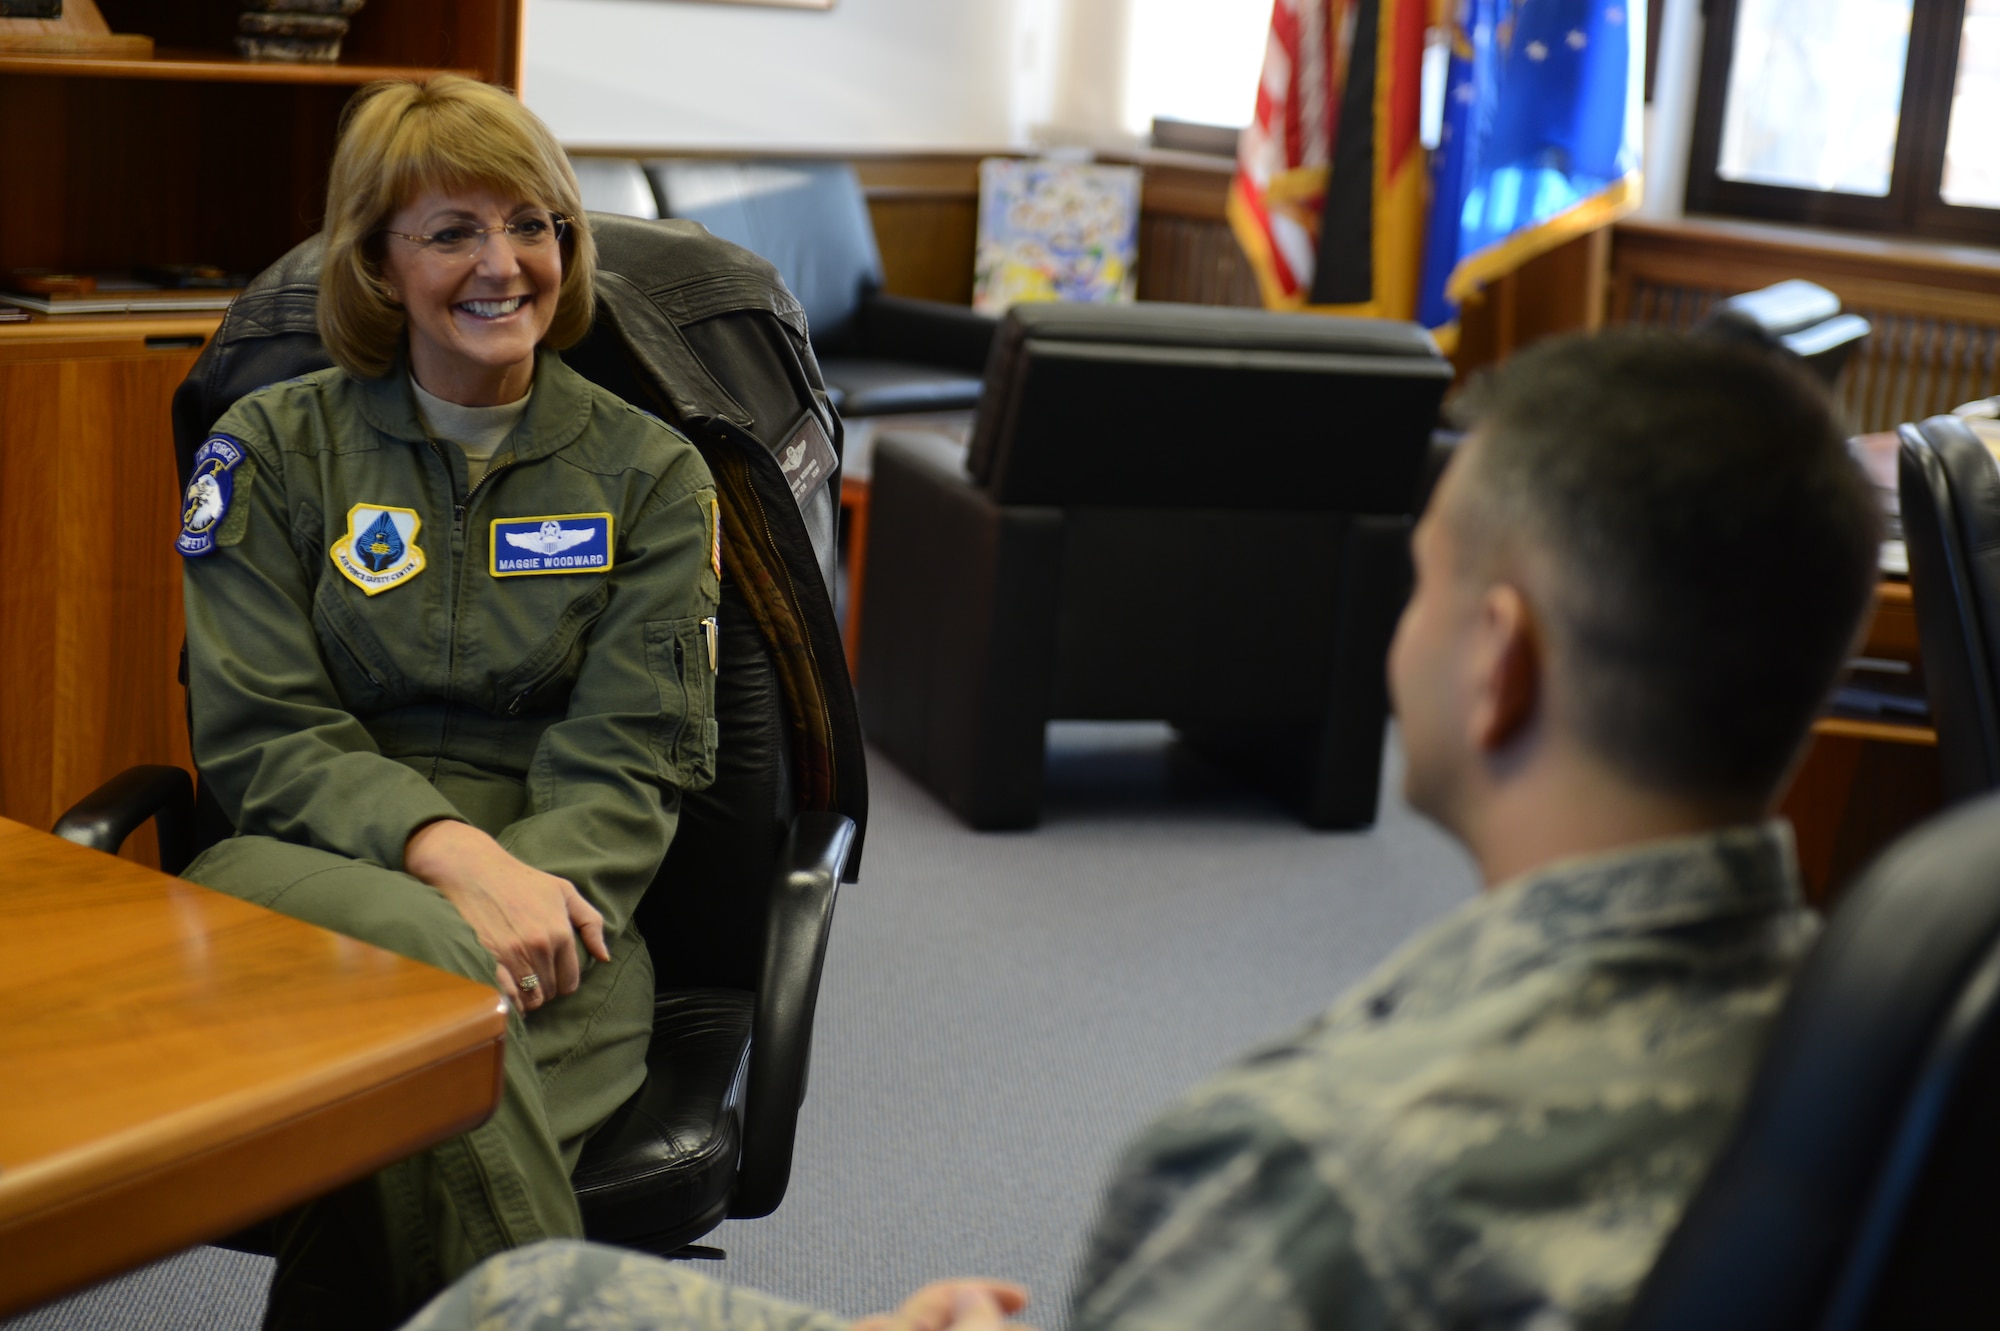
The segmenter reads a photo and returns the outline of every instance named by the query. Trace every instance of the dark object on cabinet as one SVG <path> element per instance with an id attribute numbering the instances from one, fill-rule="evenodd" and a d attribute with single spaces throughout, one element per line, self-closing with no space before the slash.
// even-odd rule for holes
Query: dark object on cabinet
<path id="1" fill-rule="evenodd" d="M 1733 1139 L 1714 1165 L 1643 1287 L 1624 1331 L 1821 1331 L 1985 1325 L 1991 1320 L 1990 1265 L 2000 1229 L 1991 1191 L 2000 1172 L 2000 1142 L 1991 1129 L 2000 1108 L 2000 801 L 1990 798 L 1927 823 L 1892 846 L 1842 901 L 1787 998 Z"/>
<path id="2" fill-rule="evenodd" d="M 564 358 L 589 377 L 680 425 L 704 452 L 727 507 L 733 494 L 760 508 L 762 544 L 725 544 L 720 668 L 715 705 L 721 740 L 715 784 L 682 797 L 679 832 L 637 916 L 660 978 L 647 1083 L 588 1143 L 573 1177 L 589 1238 L 664 1253 L 679 1249 L 728 1217 L 760 1217 L 776 1207 L 787 1189 L 820 973 L 838 882 L 855 877 L 866 798 L 864 759 L 822 567 L 832 560 L 831 498 L 819 494 L 797 505 L 771 452 L 825 405 L 797 307 L 768 265 L 687 225 L 593 215 L 601 266 L 597 324 Z M 315 237 L 257 277 L 175 396 L 176 441 L 183 468 L 217 416 L 246 390 L 329 364 L 314 327 L 320 245 Z M 57 833 L 106 851 L 158 812 L 163 866 L 171 871 L 231 829 L 205 790 L 191 804 L 178 768 L 142 768 L 120 776 L 64 814 Z M 792 597 L 758 609 L 787 621 L 821 672 L 819 714 L 802 721 L 745 595 L 745 560 L 779 572 Z M 700 290 L 699 314 L 688 316 L 687 288 Z M 806 750 L 824 769 L 807 771 Z"/>
<path id="3" fill-rule="evenodd" d="M 1830 290 L 1802 279 L 1791 279 L 1720 301 L 1700 326 L 1703 331 L 1735 337 L 1762 345 L 1781 347 L 1799 357 L 1826 385 L 1833 385 L 1850 357 L 1873 330 L 1869 322 L 1858 314 L 1842 313 L 1840 298 Z"/>
<path id="4" fill-rule="evenodd" d="M 2000 639 L 2000 468 L 1990 447 L 1964 418 L 1940 416 L 1899 427 L 1899 500 L 1931 716 L 1937 732 L 1944 798 L 1949 802 L 2000 787 Z"/>
<path id="5" fill-rule="evenodd" d="M 821 368 L 843 417 L 963 410 L 975 407 L 996 321 L 963 307 L 882 294 L 882 266 L 865 200 L 852 168 L 840 162 L 771 162 L 659 159 L 645 163 L 664 217 L 687 218 L 771 261 L 804 306 Z"/>
<path id="6" fill-rule="evenodd" d="M 1453 373 L 1427 334 L 1415 325 L 1143 302 L 1132 306 L 1017 306 L 1001 324 L 968 454 L 936 436 L 890 433 L 879 438 L 874 466 L 867 631 L 862 640 L 863 722 L 872 741 L 977 829 L 1030 827 L 1039 817 L 1046 722 L 1052 719 L 1167 719 L 1197 749 L 1268 782 L 1315 827 L 1364 827 L 1375 819 L 1386 708 L 1384 653 L 1408 587 L 1406 543 L 1441 396 Z"/>

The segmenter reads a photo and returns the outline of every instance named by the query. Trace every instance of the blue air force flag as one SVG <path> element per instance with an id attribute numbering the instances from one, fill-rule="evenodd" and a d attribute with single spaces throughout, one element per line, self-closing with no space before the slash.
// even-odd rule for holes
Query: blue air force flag
<path id="1" fill-rule="evenodd" d="M 1455 0 L 1441 142 L 1432 159 L 1432 201 L 1417 316 L 1431 328 L 1453 323 L 1464 298 L 1532 258 L 1628 213 L 1640 201 L 1640 157 L 1646 0 Z"/>
<path id="2" fill-rule="evenodd" d="M 414 509 L 358 503 L 349 510 L 347 532 L 328 549 L 331 561 L 342 575 L 371 596 L 403 584 L 423 570 L 426 560 L 416 541 L 422 521 Z"/>
<path id="3" fill-rule="evenodd" d="M 489 545 L 492 575 L 498 577 L 543 574 L 569 574 L 601 572 L 612 567 L 612 514 L 602 513 L 495 519 L 491 524 Z"/>

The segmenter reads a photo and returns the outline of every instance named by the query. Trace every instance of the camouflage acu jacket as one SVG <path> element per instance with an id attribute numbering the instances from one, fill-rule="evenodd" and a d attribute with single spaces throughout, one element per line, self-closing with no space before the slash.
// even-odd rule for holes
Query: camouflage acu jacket
<path id="1" fill-rule="evenodd" d="M 1548 1330 L 1613 1328 L 1733 1122 L 1786 984 L 1817 928 L 1799 900 L 1789 827 L 1774 822 L 1553 865 L 1486 893 L 1413 940 L 1318 1020 L 1197 1088 L 1136 1139 L 1117 1170 L 1077 1288 L 1070 1331 Z M 548 1243 L 492 1259 L 445 1293 L 408 1331 L 711 1328 L 715 1331 L 835 1331 L 844 1320 L 706 1280 L 682 1267 L 590 1244 Z"/>
<path id="2" fill-rule="evenodd" d="M 1521 1328 L 1525 1331 L 1614 1327 L 1732 1124 L 1788 980 L 1816 929 L 1798 896 L 1789 827 L 1773 824 L 1675 840 L 1548 867 L 1483 895 L 1409 943 L 1319 1020 L 1196 1089 L 1135 1141 L 1119 1167 L 1080 1279 L 1072 1331 L 1178 1328 Z"/>

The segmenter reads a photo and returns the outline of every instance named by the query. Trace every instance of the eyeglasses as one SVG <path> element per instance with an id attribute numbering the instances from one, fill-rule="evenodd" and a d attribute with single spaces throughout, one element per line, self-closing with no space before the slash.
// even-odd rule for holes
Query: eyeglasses
<path id="1" fill-rule="evenodd" d="M 504 231 L 517 251 L 534 251 L 562 238 L 568 233 L 570 218 L 536 210 L 521 215 L 504 223 L 488 227 L 450 226 L 429 234 L 411 234 L 384 228 L 383 233 L 407 240 L 419 246 L 424 253 L 449 261 L 464 260 L 476 254 L 483 246 L 488 236 Z"/>

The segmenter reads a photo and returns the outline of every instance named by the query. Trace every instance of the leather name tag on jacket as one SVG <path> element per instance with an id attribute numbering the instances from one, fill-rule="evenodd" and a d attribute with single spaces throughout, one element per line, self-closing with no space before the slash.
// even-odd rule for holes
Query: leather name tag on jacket
<path id="1" fill-rule="evenodd" d="M 777 457 L 796 503 L 803 509 L 817 488 L 827 483 L 838 465 L 838 459 L 816 415 L 808 410 L 799 426 L 778 450 Z"/>
<path id="2" fill-rule="evenodd" d="M 494 577 L 592 573 L 607 571 L 613 566 L 613 516 L 607 512 L 495 519 L 491 524 L 489 545 L 490 571 Z"/>

